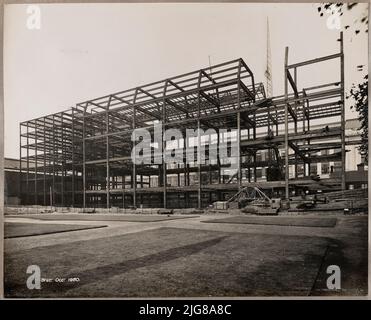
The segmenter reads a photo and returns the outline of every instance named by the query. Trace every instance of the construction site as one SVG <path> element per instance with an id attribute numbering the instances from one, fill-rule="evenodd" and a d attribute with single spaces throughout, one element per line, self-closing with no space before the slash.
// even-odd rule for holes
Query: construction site
<path id="1" fill-rule="evenodd" d="M 333 199 L 344 199 L 353 195 L 361 190 L 347 190 L 345 168 L 347 145 L 361 143 L 347 138 L 345 132 L 345 112 L 343 36 L 341 32 L 339 40 L 339 51 L 330 55 L 299 62 L 289 63 L 289 50 L 286 46 L 283 70 L 284 92 L 278 96 L 272 96 L 270 83 L 259 82 L 247 62 L 241 58 L 131 89 L 82 102 L 67 110 L 20 123 L 20 197 L 22 206 L 49 206 L 67 208 L 81 208 L 87 212 L 91 209 L 124 208 L 128 209 L 147 208 L 179 209 L 188 208 L 241 209 L 253 201 L 259 201 L 276 212 L 280 209 L 287 210 L 295 204 L 313 206 L 313 199 L 327 203 Z M 154 135 L 154 123 L 161 123 L 163 131 L 173 127 L 184 131 L 189 128 L 217 131 L 215 144 L 227 143 L 218 130 L 225 128 L 236 130 L 237 155 L 235 156 L 236 172 L 231 175 L 223 158 L 210 159 L 207 146 L 204 163 L 200 162 L 199 152 L 201 137 L 194 149 L 196 161 L 189 163 L 184 150 L 184 164 L 169 165 L 165 163 L 135 164 L 131 155 L 134 145 L 131 135 L 136 128 L 145 128 Z M 331 83 L 322 83 L 320 78 L 313 86 L 303 88 L 298 81 L 302 69 L 336 61 L 337 68 L 333 73 L 337 77 Z M 326 178 L 321 178 L 312 169 L 319 164 L 330 161 L 336 164 L 333 174 Z M 164 142 L 160 148 L 152 147 L 151 157 L 168 152 L 167 146 Z"/>
<path id="2" fill-rule="evenodd" d="M 369 16 L 368 6 L 361 4 L 351 10 L 345 6 L 340 29 L 331 29 L 326 22 L 331 15 L 317 4 L 231 4 L 227 3 L 167 4 L 139 4 L 41 5 L 43 20 L 41 30 L 28 30 L 23 21 L 28 5 L 7 9 L 7 40 L 4 53 L 7 62 L 6 85 L 4 184 L 4 268 L 3 295 L 7 298 L 58 298 L 215 299 L 258 297 L 365 297 L 368 293 L 369 232 L 368 213 L 368 163 L 363 148 L 365 142 L 364 123 L 357 107 L 365 104 L 350 89 L 367 86 L 367 33 L 354 20 Z M 274 23 L 271 53 L 269 20 Z M 146 316 L 135 306 L 135 318 Z M 330 10 L 340 10 L 336 3 Z"/>

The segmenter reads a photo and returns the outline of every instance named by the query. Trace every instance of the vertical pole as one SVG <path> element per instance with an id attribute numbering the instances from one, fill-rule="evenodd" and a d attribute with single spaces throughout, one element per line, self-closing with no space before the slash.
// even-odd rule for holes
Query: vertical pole
<path id="1" fill-rule="evenodd" d="M 162 151 L 162 171 L 163 179 L 162 177 L 163 183 L 163 207 L 167 209 L 167 175 L 166 158 L 165 160 L 166 154 L 166 141 L 164 141 L 163 136 L 164 133 L 166 129 L 166 97 L 168 84 L 168 80 L 166 80 L 164 86 L 163 95 L 163 99 L 162 104 L 163 102 L 162 111 L 162 128 L 161 137 L 162 141 L 161 145 Z"/>
<path id="2" fill-rule="evenodd" d="M 218 184 L 221 184 L 221 169 L 220 152 L 220 131 L 217 127 L 217 159 L 218 175 Z"/>
<path id="3" fill-rule="evenodd" d="M 201 187 L 202 183 L 201 178 L 202 178 L 201 171 L 201 145 L 200 126 L 200 121 L 198 117 L 197 124 L 197 157 L 198 175 L 198 207 L 200 210 L 202 205 L 201 200 Z"/>
<path id="4" fill-rule="evenodd" d="M 75 156 L 75 128 L 74 124 L 75 120 L 74 108 L 72 108 L 72 138 L 71 149 L 72 155 L 71 153 L 72 161 L 72 165 L 71 163 L 72 168 L 71 187 L 71 197 L 72 197 L 71 201 L 72 203 L 72 207 L 76 206 L 75 205 L 75 164 L 74 166 L 75 159 L 74 154 Z"/>
<path id="5" fill-rule="evenodd" d="M 125 207 L 125 175 L 122 175 L 122 200 L 123 210 Z"/>
<path id="6" fill-rule="evenodd" d="M 22 197 L 22 125 L 20 122 L 19 129 L 19 194 L 20 204 L 23 204 Z"/>
<path id="7" fill-rule="evenodd" d="M 49 194 L 50 198 L 50 209 L 52 209 L 53 204 L 53 200 L 52 187 L 50 186 Z"/>
<path id="8" fill-rule="evenodd" d="M 132 178 L 133 196 L 133 205 L 135 209 L 136 207 L 136 190 L 137 186 L 136 175 L 136 165 L 135 160 L 137 159 L 132 159 L 133 163 Z M 136 110 L 134 105 L 133 108 L 133 125 L 132 123 L 134 135 L 133 150 L 134 156 L 135 158 L 136 152 L 135 148 L 136 135 L 135 137 L 136 119 Z"/>
<path id="9" fill-rule="evenodd" d="M 85 120 L 87 105 L 84 107 L 83 116 L 83 133 L 82 137 L 83 165 L 83 172 L 82 176 L 83 180 L 83 209 L 87 208 L 86 207 L 86 162 L 86 143 L 85 139 L 86 129 L 86 125 Z"/>
<path id="10" fill-rule="evenodd" d="M 242 181 L 241 160 L 241 115 L 239 111 L 237 114 L 237 137 L 236 135 L 237 141 L 237 149 L 238 147 L 237 154 L 237 171 L 238 187 L 239 191 L 241 189 Z M 237 95 L 237 109 L 240 110 L 240 93 L 241 79 L 240 77 L 242 64 L 241 66 L 241 60 L 239 61 L 238 74 Z"/>
<path id="11" fill-rule="evenodd" d="M 342 170 L 342 174 L 341 187 L 342 191 L 346 191 L 346 181 L 345 177 L 346 173 L 345 171 L 346 165 L 346 160 L 345 139 L 345 94 L 344 85 L 345 87 L 344 80 L 344 51 L 343 36 L 343 32 L 340 32 L 340 50 L 341 56 L 340 61 L 341 59 L 341 140 Z"/>
<path id="12" fill-rule="evenodd" d="M 247 170 L 248 168 L 248 181 L 250 184 L 251 180 L 251 165 L 249 164 Z M 249 157 L 249 162 L 250 164 L 251 162 L 251 155 L 247 156 Z"/>
<path id="13" fill-rule="evenodd" d="M 257 160 L 257 150 L 255 150 L 254 153 L 254 171 L 254 182 L 257 182 L 257 168 L 256 164 Z M 253 139 L 256 140 L 256 113 L 254 110 L 253 119 L 254 124 L 253 129 Z"/>
<path id="14" fill-rule="evenodd" d="M 309 100 L 307 99 L 307 127 L 308 133 L 310 130 L 310 115 Z M 309 159 L 308 168 L 308 174 L 310 175 L 311 172 L 310 167 L 310 161 Z M 307 142 L 308 146 L 310 143 L 310 139 L 308 139 Z"/>
<path id="15" fill-rule="evenodd" d="M 64 134 L 64 115 L 62 112 L 61 117 L 61 155 L 62 159 L 61 164 L 61 202 L 62 207 L 64 207 L 65 203 L 64 201 L 65 197 L 64 198 L 65 180 L 65 153 Z"/>
<path id="16" fill-rule="evenodd" d="M 0 131 L 0 135 L 1 139 L 0 144 L 0 180 L 1 178 L 0 185 L 0 216 L 1 232 L 5 232 L 4 231 L 5 219 L 4 205 L 7 204 L 5 197 L 5 172 L 4 167 L 5 169 L 4 148 L 4 132 L 5 134 L 4 127 L 4 106 L 3 102 L 0 106 L 0 124 L 1 122 Z M 4 247 L 3 242 L 0 248 L 0 271 L 3 275 L 4 267 Z M 0 285 L 0 296 L 2 297 L 4 290 L 4 286 L 2 282 Z M 4 90 L 2 87 L 0 90 L 0 95 L 4 98 Z M 1 61 L 3 61 L 3 54 L 1 51 L 0 56 Z M 2 8 L 1 14 L 3 14 L 3 6 Z M 5 233 L 1 233 L 2 237 Z M 3 42 L 0 43 L 3 44 Z"/>
<path id="17" fill-rule="evenodd" d="M 52 180 L 52 189 L 51 191 L 53 195 L 52 198 L 54 201 L 55 204 L 55 195 L 54 197 L 55 189 L 55 163 L 56 159 L 55 154 L 55 138 L 56 140 L 55 133 L 55 115 L 53 115 L 53 122 L 52 120 L 53 126 L 53 141 L 52 146 L 53 144 L 52 151 L 53 149 L 52 154 L 53 155 L 52 162 L 53 173 Z"/>
<path id="18" fill-rule="evenodd" d="M 257 168 L 256 164 L 257 158 L 257 150 L 255 150 L 254 153 L 254 182 L 257 182 Z M 253 119 L 254 123 L 253 132 L 253 139 L 256 140 L 256 112 L 254 111 Z"/>
<path id="19" fill-rule="evenodd" d="M 241 122 L 240 120 L 241 116 L 239 111 L 237 114 L 237 145 L 238 149 L 237 160 L 237 172 L 238 184 L 238 188 L 240 191 L 242 184 L 242 180 L 241 161 L 241 151 L 240 147 L 241 133 Z M 238 106 L 240 102 L 238 97 Z"/>
<path id="20" fill-rule="evenodd" d="M 27 121 L 27 131 L 26 146 L 27 164 L 26 182 L 26 202 L 28 206 L 29 204 L 29 125 Z"/>
<path id="21" fill-rule="evenodd" d="M 257 157 L 257 149 L 256 151 L 255 149 L 253 158 L 254 164 L 253 168 L 254 176 L 254 182 L 257 182 L 257 169 L 256 165 Z"/>
<path id="22" fill-rule="evenodd" d="M 110 207 L 110 176 L 109 157 L 109 135 L 108 137 L 109 131 L 109 109 L 111 100 L 111 96 L 110 95 L 106 111 L 106 137 L 106 206 L 108 210 Z"/>
<path id="23" fill-rule="evenodd" d="M 303 117 L 302 130 L 303 134 L 305 132 L 305 128 L 306 112 L 306 105 L 308 100 L 306 98 L 303 102 Z M 303 88 L 303 96 L 306 97 L 306 92 Z"/>
<path id="24" fill-rule="evenodd" d="M 35 157 L 34 174 L 34 203 L 36 206 L 38 202 L 37 185 L 37 165 L 38 159 L 37 154 L 38 150 L 37 141 L 38 137 L 36 136 L 38 135 L 37 128 L 37 120 L 35 120 L 35 141 Z"/>
<path id="25" fill-rule="evenodd" d="M 106 208 L 109 209 L 110 207 L 110 175 L 109 158 L 109 138 L 110 137 L 106 136 Z"/>
<path id="26" fill-rule="evenodd" d="M 295 164 L 294 168 L 295 172 L 295 176 L 297 179 L 298 175 L 298 156 L 295 150 Z M 297 89 L 297 68 L 294 68 L 294 82 Z M 297 118 L 294 118 L 294 127 L 295 135 L 297 132 Z M 304 160 L 303 163 L 304 176 L 306 176 L 306 163 Z M 295 113 L 297 116 L 297 102 L 295 102 Z M 294 98 L 298 98 L 297 94 Z"/>
<path id="27" fill-rule="evenodd" d="M 163 171 L 162 169 L 163 179 L 163 204 L 164 208 L 167 208 L 167 171 L 165 158 L 166 156 L 166 141 L 162 140 L 162 165 Z M 165 132 L 166 128 L 166 114 L 165 99 L 163 103 L 162 114 L 162 134 Z"/>
<path id="28" fill-rule="evenodd" d="M 268 128 L 267 133 L 269 137 L 270 137 L 273 132 L 272 130 L 271 132 L 271 125 L 270 121 L 271 121 L 270 107 L 268 104 L 268 108 L 267 112 L 268 116 L 267 122 Z M 270 147 L 267 149 L 268 157 L 268 166 L 266 169 L 268 170 L 268 168 L 272 163 L 272 150 Z M 268 172 L 266 174 L 266 178 L 268 181 Z"/>
<path id="29" fill-rule="evenodd" d="M 45 207 L 47 205 L 46 198 L 46 119 L 44 116 L 43 123 L 43 162 L 44 169 L 43 172 L 43 203 Z"/>
<path id="30" fill-rule="evenodd" d="M 184 137 L 184 148 L 185 146 L 184 155 L 184 170 L 185 168 L 184 175 L 184 186 L 189 186 L 189 165 L 187 157 L 187 153 L 189 149 L 189 140 L 186 134 L 186 130 L 183 131 Z M 187 195 L 185 195 L 185 202 L 187 199 Z"/>
<path id="31" fill-rule="evenodd" d="M 200 95 L 200 91 L 202 75 L 202 71 L 199 72 L 198 81 L 198 91 L 197 106 L 198 110 L 197 115 L 198 115 L 197 124 L 197 156 L 198 176 L 198 209 L 201 209 L 202 204 L 201 201 L 202 189 L 201 180 L 202 176 L 201 171 L 201 147 L 200 126 L 200 117 L 201 115 L 200 110 L 201 100 Z"/>
<path id="32" fill-rule="evenodd" d="M 47 170 L 48 176 L 47 174 L 48 189 L 48 193 L 50 192 L 51 180 L 52 175 L 51 174 L 52 160 L 51 153 L 52 155 L 51 143 L 52 143 L 50 138 L 51 132 L 48 136 L 48 163 Z M 50 199 L 50 194 L 49 197 Z"/>
<path id="33" fill-rule="evenodd" d="M 289 201 L 289 176 L 288 145 L 288 81 L 287 76 L 288 54 L 288 47 L 286 47 L 285 50 L 284 77 L 285 103 L 285 199 Z"/>

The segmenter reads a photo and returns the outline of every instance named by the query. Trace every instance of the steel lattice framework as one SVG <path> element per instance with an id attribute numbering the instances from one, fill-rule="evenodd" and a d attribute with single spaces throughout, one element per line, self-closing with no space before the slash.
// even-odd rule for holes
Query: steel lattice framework
<path id="1" fill-rule="evenodd" d="M 342 165 L 342 179 L 328 179 L 321 184 L 332 189 L 345 189 L 345 164 L 344 67 L 343 38 L 340 34 L 340 53 L 289 65 L 287 47 L 284 74 L 285 93 L 281 96 L 267 97 L 263 84 L 255 81 L 254 75 L 243 59 L 239 59 L 116 93 L 79 103 L 71 109 L 20 123 L 20 167 L 25 177 L 20 186 L 23 204 L 31 204 L 88 207 L 136 207 L 140 205 L 158 207 L 203 207 L 216 200 L 220 200 L 246 186 L 258 186 L 268 189 L 285 190 L 285 197 L 289 199 L 289 189 L 315 183 L 310 177 L 310 164 L 325 161 L 339 161 Z M 223 174 L 223 161 L 187 164 L 174 166 L 158 165 L 135 165 L 131 160 L 132 141 L 131 136 L 134 128 L 146 128 L 153 133 L 153 124 L 157 122 L 161 123 L 163 129 L 174 128 L 185 130 L 190 127 L 204 129 L 212 128 L 217 131 L 220 142 L 219 128 L 236 128 L 239 149 L 237 174 L 227 181 Z M 339 60 L 339 78 L 334 82 L 298 89 L 297 72 L 302 67 L 325 62 L 331 60 Z M 339 117 L 339 126 L 326 130 L 312 129 L 312 120 Z M 276 178 L 258 182 L 256 171 L 258 167 L 277 168 L 280 173 Z M 258 150 L 269 150 L 268 159 L 257 159 Z M 335 149 L 335 153 L 327 155 L 317 155 L 320 150 Z M 297 168 L 301 164 L 305 169 L 304 177 L 298 177 Z M 289 178 L 289 166 L 295 166 L 295 178 Z M 166 151 L 165 145 L 158 152 Z"/>

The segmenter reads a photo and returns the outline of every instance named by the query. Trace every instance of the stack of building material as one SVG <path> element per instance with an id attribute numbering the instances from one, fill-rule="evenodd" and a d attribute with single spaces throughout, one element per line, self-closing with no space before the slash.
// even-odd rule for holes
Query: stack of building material
<path id="1" fill-rule="evenodd" d="M 228 202 L 226 201 L 218 201 L 213 204 L 214 208 L 214 209 L 219 210 L 227 210 L 228 208 Z"/>

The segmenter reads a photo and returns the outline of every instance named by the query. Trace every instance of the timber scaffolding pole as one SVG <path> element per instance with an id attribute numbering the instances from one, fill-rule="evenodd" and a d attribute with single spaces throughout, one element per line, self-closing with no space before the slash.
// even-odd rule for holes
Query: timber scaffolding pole
<path id="1" fill-rule="evenodd" d="M 292 191 L 314 185 L 315 181 L 311 179 L 312 165 L 330 162 L 342 162 L 341 176 L 322 179 L 321 184 L 324 190 L 345 190 L 345 158 L 344 61 L 342 33 L 340 39 L 340 53 L 301 62 L 289 64 L 287 47 L 285 52 L 284 71 L 284 94 L 267 98 L 263 83 L 256 82 L 252 71 L 241 58 L 138 87 L 82 102 L 68 110 L 20 123 L 20 170 L 21 178 L 20 190 L 23 204 L 48 204 L 48 194 L 52 197 L 54 206 L 99 207 L 161 207 L 165 208 L 182 207 L 202 208 L 214 201 L 224 201 L 246 186 L 258 186 L 288 200 Z M 317 79 L 313 86 L 303 88 L 299 86 L 301 67 L 333 60 L 340 59 L 340 70 L 333 82 L 319 84 Z M 183 135 L 183 143 L 179 142 L 174 150 L 182 149 L 183 163 L 174 165 L 165 161 L 165 155 L 171 152 L 171 144 L 162 140 L 166 129 L 179 129 Z M 136 153 L 139 132 L 132 136 L 134 129 L 147 129 L 153 139 L 161 139 L 150 146 L 151 152 L 141 159 L 151 158 L 149 162 L 134 162 L 131 155 Z M 321 118 L 325 124 L 335 117 L 335 124 L 325 131 L 312 122 Z M 198 129 L 194 142 L 184 137 L 187 129 Z M 231 155 L 231 142 L 235 138 L 238 148 L 237 154 Z M 211 145 L 217 143 L 217 159 L 212 159 Z M 219 152 L 224 145 L 228 153 L 221 157 Z M 236 164 L 236 170 L 232 170 L 227 160 Z M 205 136 L 210 142 L 210 146 L 203 146 Z M 156 137 L 155 131 L 161 128 L 161 137 Z M 235 134 L 224 132 L 223 129 L 234 130 Z M 191 153 L 194 161 L 186 161 Z M 290 176 L 290 169 L 295 170 L 295 174 Z M 193 151 L 183 150 L 186 145 Z M 322 151 L 335 150 L 330 154 Z"/>

